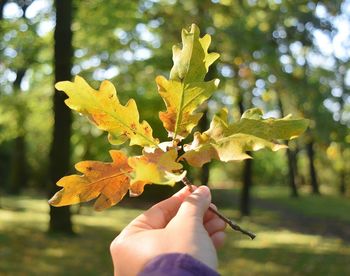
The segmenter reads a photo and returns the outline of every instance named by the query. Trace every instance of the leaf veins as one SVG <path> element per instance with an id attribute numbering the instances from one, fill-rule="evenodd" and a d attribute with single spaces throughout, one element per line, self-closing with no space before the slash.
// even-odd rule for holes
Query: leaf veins
<path id="1" fill-rule="evenodd" d="M 103 81 L 98 91 L 91 88 L 83 78 L 76 76 L 74 82 L 67 81 L 59 82 L 55 85 L 56 89 L 64 92 L 70 97 L 64 101 L 70 108 L 88 116 L 95 124 L 99 128 L 109 132 L 109 140 L 111 144 L 120 145 L 130 138 L 130 145 L 151 146 L 155 146 L 159 143 L 158 139 L 153 138 L 152 133 L 152 129 L 146 121 L 139 123 L 139 113 L 135 101 L 131 98 L 124 107 L 120 103 L 115 88 L 111 82 L 107 81 Z"/>
<path id="2" fill-rule="evenodd" d="M 175 46 L 173 48 L 173 60 L 174 64 L 171 70 L 169 80 L 162 76 L 156 77 L 156 82 L 158 86 L 158 90 L 166 105 L 167 111 L 159 113 L 160 118 L 168 132 L 170 137 L 181 140 L 187 136 L 197 124 L 203 113 L 195 112 L 198 107 L 213 94 L 219 83 L 218 78 L 204 83 L 204 78 L 210 66 L 220 55 L 216 53 L 208 53 L 208 49 L 211 42 L 210 34 L 200 38 L 199 28 L 193 24 L 189 31 L 182 29 L 182 48 Z"/>
<path id="3" fill-rule="evenodd" d="M 209 129 L 203 133 L 196 132 L 192 143 L 184 146 L 185 154 L 182 155 L 180 159 L 185 159 L 190 165 L 200 167 L 204 164 L 214 159 L 220 160 L 225 162 L 250 158 L 246 151 L 256 151 L 265 148 L 275 151 L 287 147 L 275 142 L 276 139 L 282 139 L 286 140 L 294 138 L 304 132 L 308 125 L 308 120 L 302 119 L 291 119 L 290 116 L 280 119 L 262 119 L 262 113 L 259 109 L 255 108 L 246 111 L 238 122 L 229 125 L 227 121 L 227 114 L 219 116 L 215 116 L 212 121 Z"/>
<path id="4" fill-rule="evenodd" d="M 63 188 L 54 195 L 49 201 L 50 204 L 57 207 L 74 204 L 82 202 L 86 202 L 91 200 L 97 198 L 94 204 L 94 208 L 99 211 L 117 204 L 125 195 L 129 189 L 130 185 L 130 179 L 129 174 L 131 169 L 127 162 L 127 157 L 122 151 L 111 150 L 110 153 L 113 161 L 111 163 L 107 163 L 96 161 L 84 161 L 80 162 L 75 165 L 76 170 L 82 173 L 84 175 L 72 175 L 61 178 L 57 183 L 57 185 Z"/>

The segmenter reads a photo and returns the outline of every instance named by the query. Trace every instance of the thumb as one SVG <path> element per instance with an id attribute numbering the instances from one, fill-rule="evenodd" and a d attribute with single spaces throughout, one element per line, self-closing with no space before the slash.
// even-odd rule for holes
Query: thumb
<path id="1" fill-rule="evenodd" d="M 209 188 L 206 186 L 199 186 L 195 191 L 185 198 L 185 199 L 181 205 L 176 216 L 180 219 L 186 217 L 186 218 L 191 217 L 199 219 L 202 221 L 203 217 L 205 213 L 208 209 L 211 202 L 211 194 Z"/>

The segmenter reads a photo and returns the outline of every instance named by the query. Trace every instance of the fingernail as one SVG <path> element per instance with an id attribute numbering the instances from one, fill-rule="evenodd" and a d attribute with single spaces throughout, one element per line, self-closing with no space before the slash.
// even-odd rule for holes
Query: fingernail
<path id="1" fill-rule="evenodd" d="M 197 193 L 201 195 L 201 196 L 208 197 L 210 196 L 210 191 L 208 187 L 206 186 L 201 186 L 197 188 L 194 193 Z"/>

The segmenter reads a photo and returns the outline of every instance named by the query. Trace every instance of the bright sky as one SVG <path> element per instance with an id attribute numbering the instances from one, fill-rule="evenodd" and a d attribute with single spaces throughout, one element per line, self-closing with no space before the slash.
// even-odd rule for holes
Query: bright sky
<path id="1" fill-rule="evenodd" d="M 314 33 L 315 41 L 324 55 L 327 56 L 334 54 L 338 59 L 347 60 L 349 57 L 350 35 L 350 0 L 346 0 L 343 4 L 341 10 L 342 10 L 342 14 L 338 16 L 334 17 L 329 14 L 326 10 L 324 6 L 318 5 L 316 9 L 316 14 L 319 18 L 323 19 L 327 19 L 331 18 L 335 27 L 337 28 L 337 32 L 332 39 L 325 33 L 317 29 Z"/>

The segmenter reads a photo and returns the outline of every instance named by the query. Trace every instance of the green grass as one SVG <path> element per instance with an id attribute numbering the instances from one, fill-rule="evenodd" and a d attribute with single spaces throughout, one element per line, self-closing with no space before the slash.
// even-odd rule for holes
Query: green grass
<path id="1" fill-rule="evenodd" d="M 350 223 L 350 218 L 349 214 L 350 206 L 350 198 L 346 197 L 341 197 L 333 195 L 324 195 L 320 196 L 301 193 L 300 197 L 296 199 L 289 196 L 289 190 L 284 187 L 279 186 L 271 187 L 254 187 L 253 192 L 254 196 L 258 198 L 270 200 L 283 205 L 296 211 L 304 214 L 309 216 L 313 216 L 321 218 L 327 218 L 340 220 L 344 222 Z"/>
<path id="2" fill-rule="evenodd" d="M 7 197 L 2 200 L 3 209 L 0 209 L 0 275 L 112 275 L 112 265 L 109 254 L 109 244 L 127 223 L 143 210 L 120 206 L 100 213 L 93 212 L 90 207 L 83 207 L 80 215 L 74 215 L 75 230 L 80 234 L 75 237 L 51 236 L 46 234 L 48 219 L 48 207 L 45 199 L 38 197 Z M 223 249 L 219 251 L 220 272 L 224 275 L 350 275 L 350 246 L 339 239 L 298 233 L 278 226 L 277 222 L 280 218 L 275 212 L 267 212 L 257 209 L 253 217 L 239 222 L 244 226 L 255 231 L 258 235 L 257 239 L 253 241 L 228 229 L 227 242 Z M 228 209 L 223 209 L 224 214 L 234 218 L 238 216 L 238 212 Z"/>
<path id="3" fill-rule="evenodd" d="M 219 253 L 221 265 L 220 270 L 223 275 L 349 275 L 350 268 L 347 264 L 350 258 L 350 247 L 339 239 L 299 233 L 277 226 L 276 220 L 282 219 L 272 212 L 263 212 L 259 210 L 255 210 L 255 215 L 251 218 L 240 221 L 240 224 L 249 229 L 253 229 L 257 235 L 256 239 L 252 241 L 242 236 L 231 233 L 225 247 Z M 225 210 L 226 215 L 231 211 Z"/>
<path id="4" fill-rule="evenodd" d="M 131 219 L 139 214 L 142 210 L 126 208 L 114 208 L 101 213 L 93 212 L 90 207 L 83 207 L 80 215 L 74 215 L 75 231 L 79 234 L 75 237 L 51 236 L 46 234 L 49 219 L 48 212 L 48 206 L 45 199 L 24 197 L 10 197 L 3 200 L 4 209 L 0 209 L 0 275 L 112 275 L 112 264 L 109 255 L 109 245 L 112 240 Z"/>

